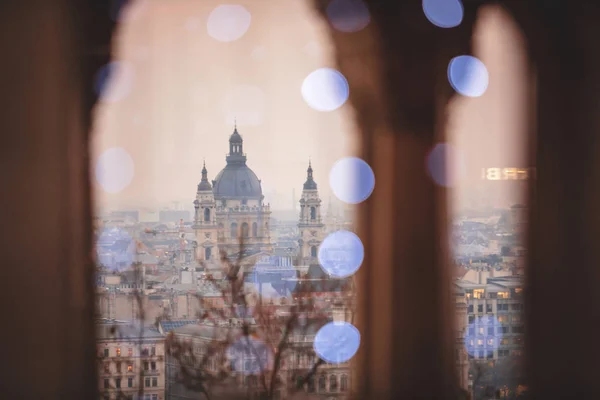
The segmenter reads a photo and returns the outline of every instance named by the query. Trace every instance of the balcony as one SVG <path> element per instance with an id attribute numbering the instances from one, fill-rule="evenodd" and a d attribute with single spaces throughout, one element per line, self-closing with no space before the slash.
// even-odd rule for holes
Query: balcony
<path id="1" fill-rule="evenodd" d="M 142 370 L 142 375 L 145 376 L 156 376 L 160 375 L 160 371 L 157 369 L 153 370 Z"/>

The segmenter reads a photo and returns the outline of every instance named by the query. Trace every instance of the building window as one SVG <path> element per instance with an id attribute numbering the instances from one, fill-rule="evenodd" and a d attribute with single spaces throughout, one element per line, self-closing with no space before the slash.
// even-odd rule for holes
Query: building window
<path id="1" fill-rule="evenodd" d="M 337 376 L 332 374 L 331 376 L 330 374 L 329 385 L 329 391 L 332 392 L 336 392 L 337 390 Z"/>
<path id="2" fill-rule="evenodd" d="M 116 351 L 116 356 L 119 357 L 121 356 L 121 348 L 117 348 Z"/>
<path id="3" fill-rule="evenodd" d="M 477 299 L 484 298 L 484 289 L 475 289 L 473 292 L 473 297 Z"/>
<path id="4" fill-rule="evenodd" d="M 502 333 L 503 334 L 508 333 L 508 327 L 499 327 L 498 329 L 498 333 Z"/>
<path id="5" fill-rule="evenodd" d="M 152 379 L 152 387 L 157 387 L 158 385 L 158 381 L 156 377 L 155 377 L 153 378 Z"/>
<path id="6" fill-rule="evenodd" d="M 127 368 L 127 372 L 133 372 L 133 366 L 132 364 L 128 364 Z"/>
<path id="7" fill-rule="evenodd" d="M 238 230 L 237 223 L 236 224 L 235 222 L 231 224 L 230 230 L 230 234 L 231 238 L 237 238 L 238 234 Z"/>
<path id="8" fill-rule="evenodd" d="M 311 257 L 317 257 L 317 247 L 315 246 L 311 246 Z"/>
<path id="9" fill-rule="evenodd" d="M 212 255 L 212 249 L 211 247 L 207 247 L 206 249 L 205 247 L 205 258 L 206 260 L 210 260 Z"/>
<path id="10" fill-rule="evenodd" d="M 486 311 L 487 313 L 491 313 L 493 312 L 492 307 L 492 305 L 491 304 L 487 304 L 486 307 Z"/>
<path id="11" fill-rule="evenodd" d="M 128 356 L 131 357 L 133 356 L 133 348 L 129 347 L 128 350 Z"/>
<path id="12" fill-rule="evenodd" d="M 482 313 L 483 311 L 483 305 L 481 304 L 479 305 L 478 306 L 477 311 L 478 313 Z"/>
<path id="13" fill-rule="evenodd" d="M 467 310 L 468 313 L 473 313 L 473 305 L 468 305 Z"/>
<path id="14" fill-rule="evenodd" d="M 512 328 L 512 332 L 515 333 L 524 333 L 524 327 L 522 326 L 513 326 Z"/>
<path id="15" fill-rule="evenodd" d="M 149 370 L 149 364 L 146 360 L 146 362 L 144 362 L 143 367 L 144 365 L 144 370 L 147 371 Z"/>
<path id="16" fill-rule="evenodd" d="M 468 318 L 468 322 L 470 323 L 474 322 L 475 317 L 473 316 L 469 316 Z"/>
<path id="17" fill-rule="evenodd" d="M 151 348 L 151 356 L 155 356 L 156 354 L 156 348 L 157 347 L 153 346 Z"/>
<path id="18" fill-rule="evenodd" d="M 152 394 L 152 400 L 158 400 L 158 395 L 156 394 Z"/>
<path id="19" fill-rule="evenodd" d="M 122 372 L 121 369 L 121 362 L 117 362 L 116 365 L 116 369 L 117 373 L 121 373 Z"/>
<path id="20" fill-rule="evenodd" d="M 252 225 L 252 233 L 253 237 L 258 237 L 258 231 L 257 224 L 255 221 Z"/>
<path id="21" fill-rule="evenodd" d="M 326 390 L 326 377 L 325 375 L 321 375 L 319 378 L 318 385 L 319 392 L 325 392 Z"/>
<path id="22" fill-rule="evenodd" d="M 110 363 L 104 363 L 104 373 L 110 373 Z"/>
<path id="23" fill-rule="evenodd" d="M 244 222 L 241 226 L 241 233 L 244 238 L 250 237 L 249 236 L 249 228 L 248 223 Z"/>
<path id="24" fill-rule="evenodd" d="M 205 208 L 204 211 L 204 221 L 206 222 L 210 222 L 210 210 L 209 208 Z"/>
<path id="25" fill-rule="evenodd" d="M 497 297 L 503 299 L 507 299 L 509 298 L 510 294 L 509 292 L 498 292 L 497 295 Z"/>
<path id="26" fill-rule="evenodd" d="M 311 207 L 310 212 L 310 219 L 312 220 L 316 220 L 316 209 L 315 207 Z"/>
<path id="27" fill-rule="evenodd" d="M 104 381 L 104 388 L 107 389 L 108 389 L 110 385 L 109 384 L 109 379 L 105 378 Z"/>
<path id="28" fill-rule="evenodd" d="M 156 370 L 156 362 L 152 361 L 154 362 L 151 362 L 151 370 L 154 370 L 152 371 Z"/>
<path id="29" fill-rule="evenodd" d="M 104 355 L 104 357 L 108 357 L 109 355 L 109 349 L 107 348 L 105 348 L 103 353 Z"/>
<path id="30" fill-rule="evenodd" d="M 340 381 L 340 389 L 343 393 L 344 392 L 348 390 L 348 376 L 346 375 L 342 375 Z"/>
<path id="31" fill-rule="evenodd" d="M 308 391 L 312 393 L 315 391 L 315 381 L 314 376 L 311 376 L 311 377 L 308 382 Z"/>
<path id="32" fill-rule="evenodd" d="M 116 388 L 121 388 L 121 379 L 119 378 L 118 377 L 115 381 Z"/>
<path id="33" fill-rule="evenodd" d="M 130 377 L 128 379 L 128 386 L 129 388 L 133 387 L 133 379 L 134 378 Z"/>
<path id="34" fill-rule="evenodd" d="M 150 387 L 150 378 L 145 378 L 145 387 Z"/>

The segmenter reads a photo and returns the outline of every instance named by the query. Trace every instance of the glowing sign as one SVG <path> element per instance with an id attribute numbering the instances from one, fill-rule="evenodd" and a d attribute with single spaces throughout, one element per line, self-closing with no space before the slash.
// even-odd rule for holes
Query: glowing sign
<path id="1" fill-rule="evenodd" d="M 535 178 L 535 168 L 483 168 L 481 172 L 481 176 L 483 180 L 527 180 L 531 178 Z"/>

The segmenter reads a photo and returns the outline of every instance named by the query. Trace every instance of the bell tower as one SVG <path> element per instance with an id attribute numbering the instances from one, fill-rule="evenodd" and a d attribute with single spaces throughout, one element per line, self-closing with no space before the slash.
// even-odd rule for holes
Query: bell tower
<path id="1" fill-rule="evenodd" d="M 202 173 L 202 178 L 200 183 L 198 184 L 196 198 L 194 201 L 194 209 L 195 207 L 193 230 L 194 228 L 197 243 L 196 254 L 196 259 L 200 261 L 209 261 L 215 259 L 219 259 L 218 251 L 217 232 L 216 207 L 212 186 L 208 180 L 206 167 L 204 162 Z"/>
<path id="2" fill-rule="evenodd" d="M 317 256 L 319 247 L 324 238 L 325 232 L 325 226 L 322 219 L 321 212 L 321 200 L 319 196 L 316 183 L 313 178 L 313 170 L 310 161 L 307 171 L 307 178 L 303 186 L 302 195 L 300 201 L 300 212 L 298 226 L 300 234 L 299 245 L 301 258 L 304 265 L 316 264 L 318 261 Z"/>

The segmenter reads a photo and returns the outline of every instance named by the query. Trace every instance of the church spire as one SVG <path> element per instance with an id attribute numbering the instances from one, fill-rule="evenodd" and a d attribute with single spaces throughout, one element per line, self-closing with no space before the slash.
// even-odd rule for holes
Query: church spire
<path id="1" fill-rule="evenodd" d="M 235 122 L 234 130 L 229 139 L 229 154 L 226 159 L 228 164 L 245 164 L 246 160 L 243 150 L 243 139 L 239 133 L 237 129 L 237 125 Z"/>
<path id="2" fill-rule="evenodd" d="M 313 179 L 313 171 L 310 159 L 309 157 L 309 165 L 307 171 L 307 179 L 303 186 L 304 190 L 315 190 L 317 189 L 317 185 L 315 181 Z"/>
<path id="3" fill-rule="evenodd" d="M 198 186 L 198 191 L 211 190 L 212 190 L 212 187 L 208 180 L 207 171 L 205 161 L 203 163 L 202 174 L 202 178 L 200 183 Z"/>

